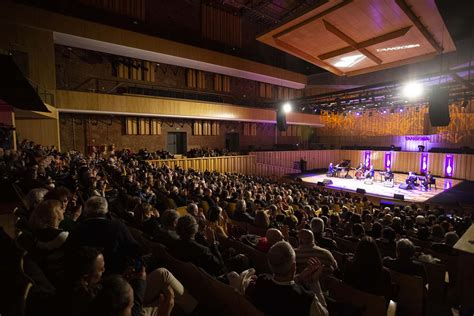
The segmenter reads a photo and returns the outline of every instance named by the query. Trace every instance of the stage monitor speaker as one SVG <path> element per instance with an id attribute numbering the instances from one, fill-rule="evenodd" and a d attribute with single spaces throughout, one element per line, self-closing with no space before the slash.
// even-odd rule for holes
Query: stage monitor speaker
<path id="1" fill-rule="evenodd" d="M 450 122 L 449 107 L 449 95 L 447 90 L 441 89 L 435 89 L 432 93 L 430 97 L 429 104 L 429 115 L 431 124 L 433 127 L 438 126 L 448 126 Z"/>
<path id="2" fill-rule="evenodd" d="M 287 129 L 286 117 L 286 113 L 283 111 L 277 111 L 277 126 L 279 131 L 286 131 Z"/>
<path id="3" fill-rule="evenodd" d="M 348 174 L 345 176 L 345 179 L 353 179 L 353 177 Z"/>
<path id="4" fill-rule="evenodd" d="M 366 192 L 366 190 L 362 188 L 358 188 L 357 187 L 356 192 L 360 194 L 365 194 Z"/>
<path id="5" fill-rule="evenodd" d="M 323 181 L 324 185 L 328 185 L 333 184 L 333 181 L 330 179 L 324 179 Z"/>
<path id="6" fill-rule="evenodd" d="M 413 186 L 410 185 L 405 183 L 401 183 L 403 184 L 400 184 L 399 188 L 401 189 L 408 190 L 413 190 Z"/>
<path id="7" fill-rule="evenodd" d="M 404 195 L 402 194 L 394 194 L 394 197 L 395 199 L 404 200 Z"/>
<path id="8" fill-rule="evenodd" d="M 324 186 L 324 183 L 320 181 L 318 181 L 317 184 L 319 186 Z"/>

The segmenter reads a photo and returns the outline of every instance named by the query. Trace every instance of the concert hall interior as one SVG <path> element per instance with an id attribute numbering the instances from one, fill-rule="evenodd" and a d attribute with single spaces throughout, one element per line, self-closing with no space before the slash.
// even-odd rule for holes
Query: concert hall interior
<path id="1" fill-rule="evenodd" d="M 0 316 L 171 315 L 267 315 L 376 316 L 381 315 L 474 316 L 474 0 L 1 0 L 0 7 L 0 259 Z"/>

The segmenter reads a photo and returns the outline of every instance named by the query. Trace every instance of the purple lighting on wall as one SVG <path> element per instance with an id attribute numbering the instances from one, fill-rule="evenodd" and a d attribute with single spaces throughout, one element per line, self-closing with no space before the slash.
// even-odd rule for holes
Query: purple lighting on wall
<path id="1" fill-rule="evenodd" d="M 454 168 L 454 156 L 452 155 L 446 155 L 445 160 L 445 166 L 444 168 L 446 177 L 451 177 L 453 176 Z"/>
<path id="2" fill-rule="evenodd" d="M 371 163 L 371 153 L 370 151 L 366 151 L 364 155 L 364 163 L 367 168 L 369 168 Z"/>
<path id="3" fill-rule="evenodd" d="M 392 153 L 390 152 L 386 152 L 385 155 L 384 159 L 384 163 L 385 169 L 390 168 L 392 168 Z"/>
<path id="4" fill-rule="evenodd" d="M 423 153 L 421 154 L 420 165 L 420 173 L 423 174 L 427 172 L 428 170 L 428 153 Z"/>

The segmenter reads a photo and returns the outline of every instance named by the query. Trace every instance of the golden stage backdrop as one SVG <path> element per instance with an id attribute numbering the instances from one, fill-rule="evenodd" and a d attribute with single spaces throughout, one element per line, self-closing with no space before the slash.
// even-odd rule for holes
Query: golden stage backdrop
<path id="1" fill-rule="evenodd" d="M 449 144 L 457 144 L 460 146 L 468 146 L 474 144 L 474 114 L 472 110 L 472 102 L 467 106 L 463 107 L 458 104 L 450 104 L 450 113 L 451 121 L 449 125 L 445 127 L 431 127 L 427 106 L 412 106 L 405 108 L 400 112 L 399 108 L 393 109 L 393 114 L 388 108 L 386 113 L 381 113 L 376 110 L 367 110 L 359 115 L 355 112 L 343 114 L 336 114 L 324 112 L 321 116 L 324 127 L 317 129 L 318 136 L 327 137 L 325 136 L 337 137 L 341 142 L 345 140 L 342 137 L 369 137 L 392 136 L 415 135 L 430 135 L 430 142 L 440 144 L 444 143 Z"/>

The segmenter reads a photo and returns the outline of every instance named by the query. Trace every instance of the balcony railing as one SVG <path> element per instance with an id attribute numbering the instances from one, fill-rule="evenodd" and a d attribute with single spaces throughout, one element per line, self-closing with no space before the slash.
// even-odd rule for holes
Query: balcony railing
<path id="1" fill-rule="evenodd" d="M 86 91 L 95 93 L 118 94 L 130 94 L 170 98 L 194 100 L 209 102 L 222 103 L 244 106 L 266 108 L 273 108 L 272 104 L 267 100 L 263 100 L 259 98 L 240 98 L 228 93 L 222 93 L 190 89 L 179 89 L 144 83 L 141 81 L 131 80 L 109 79 L 91 77 L 78 85 L 69 89 L 76 91 Z M 61 87 L 61 89 L 69 90 L 67 87 Z"/>

